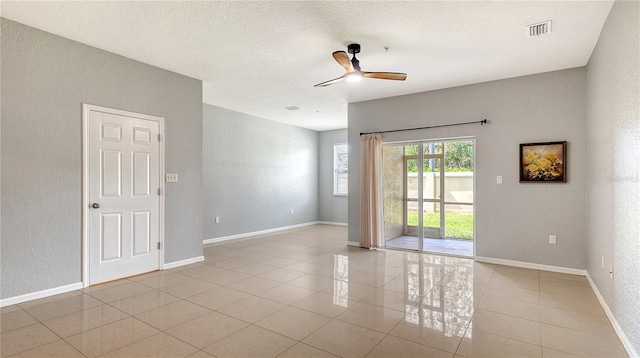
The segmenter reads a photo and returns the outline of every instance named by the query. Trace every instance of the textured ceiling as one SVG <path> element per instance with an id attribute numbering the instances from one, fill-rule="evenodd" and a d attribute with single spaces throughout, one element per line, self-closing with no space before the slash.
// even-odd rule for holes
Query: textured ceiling
<path id="1" fill-rule="evenodd" d="M 244 1 L 140 1 L 2 1 L 0 11 L 3 17 L 143 62 L 203 80 L 203 102 L 253 115 L 315 130 L 345 128 L 347 124 L 347 103 L 387 97 L 569 68 L 586 65 L 614 1 L 499 1 L 494 2 L 428 1 L 403 2 L 323 1 L 298 2 Z M 342 82 L 325 88 L 313 88 L 314 84 L 340 76 L 345 72 L 331 57 L 332 51 L 343 50 L 352 42 L 360 43 L 363 49 L 359 57 L 363 71 L 407 72 L 406 82 L 366 79 L 359 83 Z M 526 38 L 525 25 L 553 19 L 553 33 L 537 38 Z M 287 106 L 301 107 L 296 111 L 285 110 Z"/>

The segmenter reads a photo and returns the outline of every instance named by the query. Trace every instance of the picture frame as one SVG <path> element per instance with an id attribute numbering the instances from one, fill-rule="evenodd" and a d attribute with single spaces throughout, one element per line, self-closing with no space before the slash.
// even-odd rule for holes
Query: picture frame
<path id="1" fill-rule="evenodd" d="M 520 161 L 519 165 L 520 179 L 520 183 L 567 183 L 566 157 L 567 141 L 552 142 L 528 143 L 520 144 Z"/>

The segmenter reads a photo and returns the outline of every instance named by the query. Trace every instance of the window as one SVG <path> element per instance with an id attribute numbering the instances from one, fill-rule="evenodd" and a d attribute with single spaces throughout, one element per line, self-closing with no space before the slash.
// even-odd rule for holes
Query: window
<path id="1" fill-rule="evenodd" d="M 348 144 L 334 144 L 334 195 L 348 195 Z"/>

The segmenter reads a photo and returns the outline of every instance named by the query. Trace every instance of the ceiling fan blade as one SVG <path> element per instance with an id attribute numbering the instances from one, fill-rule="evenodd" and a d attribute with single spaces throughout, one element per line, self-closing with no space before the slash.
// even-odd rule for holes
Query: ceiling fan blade
<path id="1" fill-rule="evenodd" d="M 354 70 L 351 62 L 346 52 L 344 51 L 336 51 L 332 53 L 333 57 L 346 71 L 348 73 L 354 72 Z"/>
<path id="2" fill-rule="evenodd" d="M 346 78 L 347 74 L 343 75 L 343 76 L 330 80 L 314 85 L 314 87 L 323 87 L 328 86 L 332 84 L 340 81 Z"/>
<path id="3" fill-rule="evenodd" d="M 403 81 L 406 79 L 407 75 L 406 73 L 384 72 L 363 72 L 363 77 L 368 78 L 384 79 L 389 80 L 396 80 Z"/>

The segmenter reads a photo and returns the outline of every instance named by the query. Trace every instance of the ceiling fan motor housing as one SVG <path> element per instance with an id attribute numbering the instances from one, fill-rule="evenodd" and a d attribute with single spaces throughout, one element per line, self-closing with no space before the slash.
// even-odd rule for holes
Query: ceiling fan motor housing
<path id="1" fill-rule="evenodd" d="M 360 53 L 361 46 L 358 44 L 352 44 L 348 45 L 348 53 L 350 54 L 354 54 Z"/>

